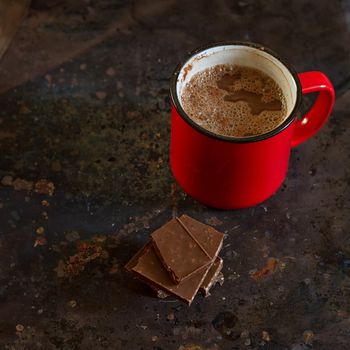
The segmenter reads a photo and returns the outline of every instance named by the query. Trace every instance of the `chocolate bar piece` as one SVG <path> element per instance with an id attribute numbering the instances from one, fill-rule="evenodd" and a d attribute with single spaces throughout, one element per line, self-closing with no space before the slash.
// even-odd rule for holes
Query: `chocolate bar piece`
<path id="1" fill-rule="evenodd" d="M 210 289 L 218 282 L 221 286 L 224 282 L 224 276 L 222 272 L 221 271 L 223 264 L 223 260 L 219 257 L 217 257 L 217 258 L 209 270 L 207 274 L 200 287 L 200 292 L 202 292 L 205 297 L 211 296 L 210 295 Z M 153 286 L 150 287 L 155 291 L 157 297 L 161 299 L 163 299 L 170 296 L 169 295 L 169 294 Z"/>
<path id="2" fill-rule="evenodd" d="M 180 284 L 175 284 L 172 280 L 156 254 L 153 247 L 152 242 L 149 242 L 127 263 L 126 268 L 136 274 L 136 276 L 151 286 L 163 291 L 168 294 L 174 295 L 190 305 L 198 291 L 198 290 L 205 278 L 207 273 L 211 266 L 212 265 L 202 267 L 196 274 L 194 274 L 185 281 Z"/>
<path id="3" fill-rule="evenodd" d="M 173 219 L 159 229 L 152 233 L 152 239 L 155 251 L 166 269 L 175 283 L 180 283 L 195 274 L 204 267 L 210 265 L 216 257 L 222 246 L 223 238 L 223 234 L 217 231 L 213 228 L 187 216 L 183 215 L 179 218 Z"/>
<path id="4" fill-rule="evenodd" d="M 217 283 L 223 284 L 224 278 L 222 272 L 221 272 L 223 264 L 223 260 L 219 257 L 217 257 L 217 258 L 209 270 L 204 280 L 201 285 L 200 290 L 204 295 L 207 298 L 210 294 L 210 288 Z"/>

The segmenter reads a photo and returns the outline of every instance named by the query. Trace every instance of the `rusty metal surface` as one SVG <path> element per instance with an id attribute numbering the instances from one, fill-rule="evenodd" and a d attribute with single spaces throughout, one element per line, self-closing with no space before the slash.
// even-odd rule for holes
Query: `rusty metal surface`
<path id="1" fill-rule="evenodd" d="M 350 341 L 350 281 L 349 190 L 350 118 L 349 2 L 309 1 L 207 1 L 180 2 L 170 1 L 75 1 L 37 1 L 33 2 L 29 15 L 0 64 L 1 95 L 0 132 L 0 347 L 6 349 L 192 349 L 277 349 L 306 350 L 347 349 Z M 331 77 L 337 91 L 337 102 L 331 119 L 318 135 L 293 151 L 287 179 L 276 195 L 257 207 L 238 211 L 220 211 L 208 208 L 194 201 L 175 186 L 168 164 L 170 120 L 169 115 L 168 79 L 174 67 L 188 51 L 206 42 L 227 39 L 250 40 L 267 45 L 293 64 L 297 70 L 322 70 Z M 214 288 L 209 298 L 198 297 L 190 308 L 173 299 L 157 300 L 148 288 L 125 273 L 121 267 L 148 238 L 150 233 L 174 215 L 184 212 L 227 233 L 223 249 L 225 284 Z M 51 196 L 44 193 L 49 189 L 40 179 L 51 181 L 56 186 Z M 273 269 L 260 278 L 263 267 Z"/>

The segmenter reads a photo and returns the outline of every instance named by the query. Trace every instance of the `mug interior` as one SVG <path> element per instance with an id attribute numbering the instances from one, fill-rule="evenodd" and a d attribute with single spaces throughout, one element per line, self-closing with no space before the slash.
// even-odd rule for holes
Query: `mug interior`
<path id="1" fill-rule="evenodd" d="M 183 109 L 181 98 L 182 90 L 195 74 L 203 70 L 219 64 L 233 64 L 258 69 L 273 79 L 280 87 L 286 100 L 286 113 L 285 122 L 292 113 L 296 106 L 298 98 L 298 83 L 292 73 L 290 68 L 288 68 L 276 57 L 261 47 L 255 45 L 243 44 L 223 44 L 221 45 L 213 46 L 200 51 L 191 56 L 181 68 L 177 74 L 176 87 L 176 93 L 178 102 Z"/>

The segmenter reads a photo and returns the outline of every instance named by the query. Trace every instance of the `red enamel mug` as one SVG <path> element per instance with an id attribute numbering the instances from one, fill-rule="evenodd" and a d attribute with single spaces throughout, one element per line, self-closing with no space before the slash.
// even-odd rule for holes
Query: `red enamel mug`
<path id="1" fill-rule="evenodd" d="M 305 141 L 316 133 L 325 123 L 331 112 L 335 97 L 334 89 L 328 78 L 321 72 L 314 71 L 297 74 L 291 66 L 277 56 L 274 52 L 259 45 L 245 42 L 225 42 L 206 46 L 195 51 L 174 71 L 171 81 L 172 117 L 170 153 L 170 162 L 173 174 L 183 190 L 197 200 L 209 206 L 225 209 L 251 207 L 265 200 L 275 193 L 286 177 L 291 148 Z M 281 88 L 286 100 L 287 116 L 282 124 L 267 133 L 243 138 L 225 136 L 213 133 L 196 123 L 185 113 L 181 103 L 181 90 L 195 73 L 218 64 L 235 64 L 258 69 L 272 78 Z M 302 94 L 306 94 L 318 91 L 318 97 L 309 112 L 302 118 L 297 117 Z"/>

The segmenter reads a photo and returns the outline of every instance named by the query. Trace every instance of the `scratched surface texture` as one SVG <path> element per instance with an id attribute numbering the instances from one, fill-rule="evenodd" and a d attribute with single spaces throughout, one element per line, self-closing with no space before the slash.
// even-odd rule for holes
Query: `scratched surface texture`
<path id="1" fill-rule="evenodd" d="M 335 350 L 348 349 L 350 341 L 350 172 L 349 168 L 350 142 L 350 57 L 349 53 L 350 1 L 300 1 L 226 0 L 211 1 L 35 0 L 0 63 L 0 348 L 15 350 L 96 349 L 191 350 L 239 349 Z M 232 39 L 258 42 L 276 51 L 299 71 L 322 70 L 331 78 L 337 93 L 337 101 L 330 120 L 318 135 L 292 151 L 288 177 L 276 195 L 255 208 L 233 211 L 219 211 L 203 206 L 184 194 L 175 184 L 168 163 L 170 122 L 169 77 L 174 67 L 189 51 L 207 42 Z M 147 287 L 130 277 L 121 267 L 148 240 L 150 233 L 173 216 L 183 212 L 226 233 L 223 249 L 225 284 L 214 288 L 209 299 L 198 296 L 190 308 L 174 299 L 157 300 Z M 304 110 L 311 103 L 305 99 Z"/>

